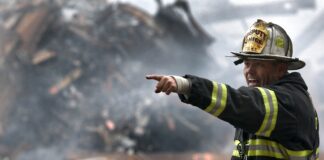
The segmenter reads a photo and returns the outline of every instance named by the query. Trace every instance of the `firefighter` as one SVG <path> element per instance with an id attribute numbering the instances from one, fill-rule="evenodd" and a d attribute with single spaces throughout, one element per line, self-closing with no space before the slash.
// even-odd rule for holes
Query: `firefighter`
<path id="1" fill-rule="evenodd" d="M 303 68 L 305 64 L 302 60 L 292 57 L 293 52 L 291 40 L 283 28 L 276 24 L 258 19 L 250 28 L 243 40 L 241 52 L 232 52 L 233 56 L 238 58 L 235 64 L 245 63 L 243 71 L 247 85 L 236 89 L 226 84 L 213 81 L 191 75 L 185 75 L 184 77 L 163 75 L 147 75 L 146 78 L 158 81 L 155 92 L 164 92 L 168 95 L 172 92 L 177 92 L 182 102 L 196 106 L 205 111 L 233 125 L 236 129 L 234 141 L 235 145 L 232 155 L 233 160 L 255 159 L 259 160 L 278 159 L 315 160 L 319 159 L 319 127 L 317 115 L 308 92 L 307 87 L 299 72 L 288 72 L 288 70 L 295 70 Z"/>

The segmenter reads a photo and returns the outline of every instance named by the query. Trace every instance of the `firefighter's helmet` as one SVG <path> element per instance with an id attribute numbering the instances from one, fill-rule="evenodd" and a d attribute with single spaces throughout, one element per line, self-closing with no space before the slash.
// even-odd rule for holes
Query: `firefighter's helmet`
<path id="1" fill-rule="evenodd" d="M 288 70 L 296 70 L 301 68 L 305 66 L 305 62 L 302 61 L 297 58 L 292 58 L 293 52 L 293 48 L 292 43 L 290 38 L 284 29 L 278 25 L 270 22 L 268 23 L 262 20 L 258 19 L 251 27 L 246 34 L 243 40 L 241 52 L 232 52 L 235 56 L 239 58 L 239 60 L 233 63 L 237 64 L 242 63 L 244 59 L 249 59 L 272 60 L 280 61 L 288 63 Z"/>

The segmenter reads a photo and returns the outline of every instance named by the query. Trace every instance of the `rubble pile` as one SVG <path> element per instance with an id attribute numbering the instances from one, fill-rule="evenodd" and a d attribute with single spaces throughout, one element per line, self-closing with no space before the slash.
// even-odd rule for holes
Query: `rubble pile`
<path id="1" fill-rule="evenodd" d="M 202 37 L 206 39 L 207 35 L 200 30 L 183 39 L 179 39 L 166 23 L 169 16 L 153 16 L 130 4 L 122 3 L 106 3 L 97 10 L 93 11 L 78 10 L 69 4 L 58 1 L 33 1 L 2 8 L 1 16 L 2 25 L 0 29 L 1 40 L 0 67 L 0 158 L 8 157 L 12 159 L 33 159 L 56 153 L 54 159 L 65 159 L 79 153 L 121 153 L 134 154 L 144 152 L 179 152 L 208 149 L 208 142 L 213 131 L 203 130 L 213 124 L 211 117 L 197 119 L 201 113 L 191 109 L 178 107 L 181 103 L 173 100 L 163 101 L 159 96 L 153 95 L 151 86 L 144 79 L 144 74 L 155 72 L 169 70 L 178 65 L 184 67 L 199 65 L 202 59 L 208 58 L 205 49 L 213 39 L 207 38 L 206 43 L 191 44 L 194 40 L 188 42 L 188 37 Z M 198 54 L 203 58 L 191 57 Z M 220 129 L 219 134 L 226 133 Z"/>

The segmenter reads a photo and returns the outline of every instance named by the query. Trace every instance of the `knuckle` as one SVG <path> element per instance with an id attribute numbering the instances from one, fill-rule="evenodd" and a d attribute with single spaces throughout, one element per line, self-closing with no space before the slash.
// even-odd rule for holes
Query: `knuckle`
<path id="1" fill-rule="evenodd" d="M 164 76 L 160 79 L 165 80 L 167 79 L 167 76 Z"/>

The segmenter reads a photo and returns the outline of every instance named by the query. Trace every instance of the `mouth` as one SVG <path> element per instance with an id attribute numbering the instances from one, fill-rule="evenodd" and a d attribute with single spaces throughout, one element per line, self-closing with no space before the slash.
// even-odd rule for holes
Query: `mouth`
<path id="1" fill-rule="evenodd" d="M 259 82 L 257 79 L 248 79 L 247 84 L 248 82 L 248 86 L 252 86 L 253 87 L 258 86 Z"/>

